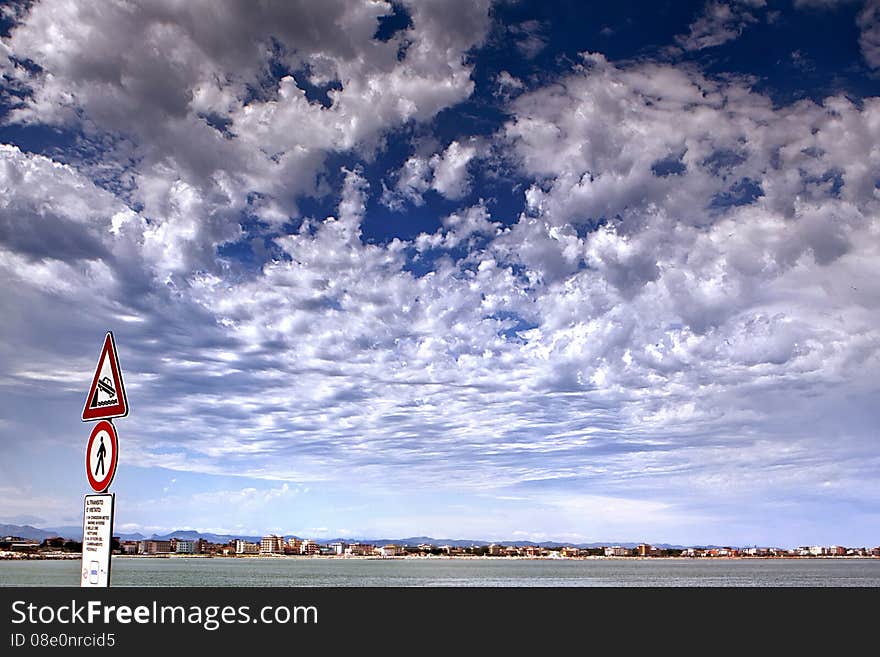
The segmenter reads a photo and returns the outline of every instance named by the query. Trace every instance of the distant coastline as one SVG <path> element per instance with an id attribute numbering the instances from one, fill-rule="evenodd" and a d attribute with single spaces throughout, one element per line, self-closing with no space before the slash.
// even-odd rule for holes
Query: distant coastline
<path id="1" fill-rule="evenodd" d="M 332 560 L 349 561 L 353 560 L 374 561 L 451 561 L 474 560 L 501 561 L 649 561 L 713 561 L 736 560 L 746 561 L 759 560 L 869 560 L 880 559 L 879 555 L 747 555 L 725 556 L 611 556 L 597 555 L 575 556 L 499 556 L 477 555 L 407 555 L 391 556 L 369 555 L 300 555 L 290 554 L 250 555 L 170 554 L 114 554 L 113 559 L 136 560 L 150 559 L 199 560 L 211 559 L 230 560 Z M 81 558 L 81 553 L 65 552 L 30 553 L 16 552 L 0 552 L 0 560 L 10 561 L 59 560 L 77 560 Z"/>
<path id="2" fill-rule="evenodd" d="M 552 542 L 511 541 L 493 542 L 454 539 L 438 539 L 426 536 L 397 539 L 315 539 L 273 534 L 260 537 L 235 537 L 226 535 L 204 534 L 194 530 L 179 530 L 166 535 L 153 537 L 113 535 L 110 547 L 114 556 L 137 558 L 326 559 L 411 559 L 420 560 L 443 559 L 464 560 L 471 559 L 510 560 L 673 559 L 682 560 L 755 559 L 880 558 L 880 546 L 808 545 L 784 548 L 776 546 L 677 546 L 665 544 L 655 545 L 646 542 L 635 544 L 567 544 Z M 63 560 L 80 558 L 83 546 L 80 541 L 64 537 L 61 531 L 39 529 L 28 526 L 0 525 L 0 560 Z M 77 535 L 79 528 L 71 527 L 62 532 L 68 536 Z"/>

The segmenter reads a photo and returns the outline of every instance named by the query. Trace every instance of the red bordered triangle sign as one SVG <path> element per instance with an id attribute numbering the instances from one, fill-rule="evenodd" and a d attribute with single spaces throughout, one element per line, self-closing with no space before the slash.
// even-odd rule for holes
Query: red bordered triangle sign
<path id="1" fill-rule="evenodd" d="M 128 412 L 128 406 L 120 367 L 112 332 L 108 332 L 105 338 L 91 386 L 84 405 L 82 416 L 83 421 L 99 420 L 126 416 Z"/>

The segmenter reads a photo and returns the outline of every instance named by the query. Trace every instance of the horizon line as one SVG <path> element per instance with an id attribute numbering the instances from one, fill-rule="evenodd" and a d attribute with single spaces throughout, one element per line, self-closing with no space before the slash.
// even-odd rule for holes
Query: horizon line
<path id="1" fill-rule="evenodd" d="M 338 535 L 322 537 L 301 536 L 292 532 L 275 533 L 271 532 L 255 533 L 201 530 L 197 529 L 182 529 L 178 528 L 164 533 L 153 531 L 151 535 L 146 535 L 139 531 L 113 531 L 114 536 L 138 534 L 149 540 L 153 537 L 158 536 L 173 538 L 175 533 L 191 532 L 201 535 L 209 534 L 237 539 L 274 536 L 285 538 L 290 537 L 300 539 L 312 540 L 321 545 L 320 541 L 351 541 L 398 542 L 414 539 L 428 539 L 436 541 L 470 543 L 475 545 L 479 543 L 497 544 L 502 543 L 532 543 L 537 545 L 553 543 L 565 546 L 591 545 L 597 547 L 610 547 L 621 546 L 625 544 L 693 548 L 703 547 L 758 548 L 783 548 L 782 544 L 703 542 L 689 543 L 664 541 L 654 542 L 643 540 L 627 540 L 608 542 L 597 540 L 568 541 L 552 538 L 536 540 L 532 539 L 516 539 L 498 538 L 494 539 L 452 538 L 439 538 L 425 534 L 393 538 L 385 538 L 362 536 L 350 536 Z M 803 542 L 791 545 L 787 548 L 820 546 L 825 547 L 869 547 L 870 543 L 860 545 L 841 543 Z M 46 529 L 29 524 L 1 523 L 0 524 L 32 529 L 44 532 L 50 532 L 54 529 L 71 528 L 75 525 L 61 526 Z"/>

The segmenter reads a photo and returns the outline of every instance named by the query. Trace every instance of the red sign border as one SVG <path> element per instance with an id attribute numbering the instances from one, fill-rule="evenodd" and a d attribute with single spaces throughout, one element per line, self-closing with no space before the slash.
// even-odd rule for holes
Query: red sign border
<path id="1" fill-rule="evenodd" d="M 108 489 L 114 478 L 118 461 L 119 443 L 115 428 L 110 420 L 101 420 L 94 427 L 89 438 L 86 450 L 85 459 L 86 472 L 89 483 L 92 489 L 98 493 L 104 493 Z M 91 471 L 91 465 L 89 459 L 93 443 L 98 433 L 103 430 L 107 432 L 110 437 L 113 449 L 113 458 L 108 467 L 108 474 L 100 481 L 94 478 Z"/>
<path id="2" fill-rule="evenodd" d="M 97 365 L 93 380 L 85 400 L 81 418 L 82 422 L 108 419 L 127 416 L 129 409 L 114 339 L 112 331 L 108 331 L 99 356 Z M 89 409 L 89 402 L 96 390 L 101 370 L 101 365 L 105 356 L 109 352 L 111 370 L 119 389 L 118 398 L 120 402 L 112 406 L 93 409 Z"/>

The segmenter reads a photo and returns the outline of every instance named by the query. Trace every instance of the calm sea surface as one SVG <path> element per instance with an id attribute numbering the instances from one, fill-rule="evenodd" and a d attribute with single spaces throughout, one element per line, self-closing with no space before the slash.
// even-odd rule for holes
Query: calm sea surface
<path id="1" fill-rule="evenodd" d="M 477 586 L 488 587 L 582 587 L 609 586 L 700 587 L 795 586 L 800 587 L 859 586 L 880 587 L 880 559 L 733 560 L 625 560 L 399 559 L 377 560 L 345 559 L 191 559 L 175 558 L 163 559 L 113 558 L 112 581 L 113 586 L 160 587 L 187 586 L 262 586 L 345 587 L 374 586 L 415 587 L 434 586 L 459 587 Z M 79 560 L 0 561 L 0 586 L 79 586 Z"/>

